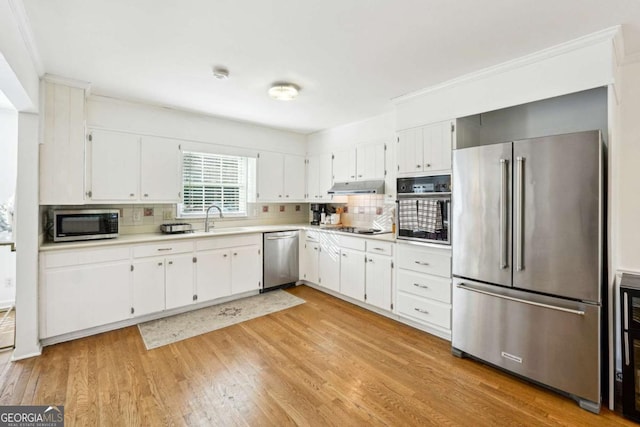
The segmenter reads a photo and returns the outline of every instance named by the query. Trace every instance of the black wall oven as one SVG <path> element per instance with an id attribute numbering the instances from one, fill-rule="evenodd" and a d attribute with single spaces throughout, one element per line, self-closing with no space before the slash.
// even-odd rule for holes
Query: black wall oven
<path id="1" fill-rule="evenodd" d="M 396 213 L 397 233 L 396 238 L 400 240 L 407 240 L 450 245 L 451 179 L 451 175 L 438 175 L 436 176 L 428 176 L 404 178 L 397 178 L 397 206 Z"/>

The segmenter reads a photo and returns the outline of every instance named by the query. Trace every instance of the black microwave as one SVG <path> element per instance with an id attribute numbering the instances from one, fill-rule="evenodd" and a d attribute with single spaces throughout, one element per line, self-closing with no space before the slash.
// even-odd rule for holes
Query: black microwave
<path id="1" fill-rule="evenodd" d="M 114 238 L 118 236 L 119 228 L 119 210 L 94 209 L 92 210 L 54 210 L 52 220 L 53 235 L 52 237 L 54 242 L 63 242 Z"/>

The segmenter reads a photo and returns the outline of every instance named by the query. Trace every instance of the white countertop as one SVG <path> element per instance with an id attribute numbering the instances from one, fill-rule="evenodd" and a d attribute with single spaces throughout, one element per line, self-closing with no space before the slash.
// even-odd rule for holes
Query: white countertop
<path id="1" fill-rule="evenodd" d="M 221 228 L 217 228 L 207 233 L 201 231 L 197 231 L 192 233 L 174 234 L 151 233 L 121 235 L 117 238 L 111 239 L 69 242 L 62 242 L 58 243 L 46 242 L 40 246 L 40 251 L 48 251 L 68 249 L 77 249 L 93 247 L 103 247 L 123 244 L 144 243 L 162 241 L 192 239 L 259 233 L 293 230 L 316 230 L 322 232 L 329 232 L 361 238 L 371 239 L 395 242 L 395 235 L 391 233 L 379 234 L 375 235 L 340 232 L 331 227 L 314 226 L 307 224 L 284 224 L 282 225 L 264 225 L 240 227 Z"/>

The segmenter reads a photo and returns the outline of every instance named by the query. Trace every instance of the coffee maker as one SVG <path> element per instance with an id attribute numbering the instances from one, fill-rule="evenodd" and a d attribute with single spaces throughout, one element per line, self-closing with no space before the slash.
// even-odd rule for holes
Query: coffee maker
<path id="1" fill-rule="evenodd" d="M 322 214 L 326 214 L 326 210 L 327 208 L 326 204 L 312 204 L 314 203 L 310 204 L 310 211 L 312 212 L 311 221 L 310 225 L 320 225 L 321 223 L 322 218 Z"/>

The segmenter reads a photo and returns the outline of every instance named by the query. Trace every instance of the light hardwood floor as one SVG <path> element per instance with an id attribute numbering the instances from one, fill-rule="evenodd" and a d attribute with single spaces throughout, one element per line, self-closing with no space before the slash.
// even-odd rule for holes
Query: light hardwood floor
<path id="1" fill-rule="evenodd" d="M 289 291 L 307 301 L 302 305 L 150 351 L 146 350 L 135 326 L 45 348 L 42 356 L 14 363 L 0 363 L 0 404 L 65 404 L 66 425 L 248 425 L 252 426 L 271 425 L 392 425 L 396 426 L 457 425 L 483 426 L 508 425 L 578 425 L 583 426 L 634 425 L 604 408 L 600 416 L 581 410 L 574 401 L 471 360 L 452 357 L 448 342 L 357 307 L 304 286 Z"/>

